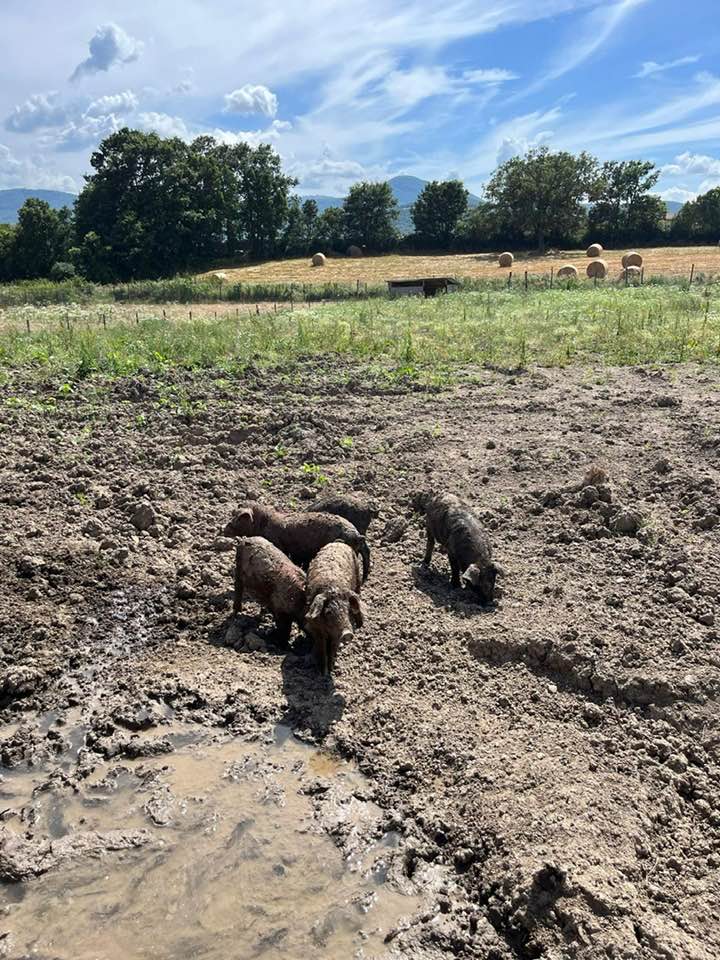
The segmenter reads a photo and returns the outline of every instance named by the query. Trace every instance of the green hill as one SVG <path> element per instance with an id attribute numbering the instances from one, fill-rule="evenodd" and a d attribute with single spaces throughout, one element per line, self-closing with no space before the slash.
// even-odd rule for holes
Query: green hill
<path id="1" fill-rule="evenodd" d="M 53 209 L 59 209 L 64 206 L 72 206 L 76 198 L 75 194 L 59 191 L 37 189 L 0 189 L 0 223 L 16 223 L 18 210 L 28 198 L 35 198 L 46 201 Z"/>

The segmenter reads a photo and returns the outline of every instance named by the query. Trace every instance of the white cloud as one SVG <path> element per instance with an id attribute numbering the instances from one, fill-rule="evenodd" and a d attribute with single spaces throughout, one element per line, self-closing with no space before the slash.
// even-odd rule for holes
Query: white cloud
<path id="1" fill-rule="evenodd" d="M 685 65 L 694 64 L 700 60 L 700 55 L 693 55 L 680 58 L 675 60 L 663 63 L 658 63 L 654 61 L 645 61 L 638 72 L 632 76 L 640 79 L 656 75 Z"/>
<path id="2" fill-rule="evenodd" d="M 70 122 L 57 136 L 52 142 L 57 149 L 70 152 L 77 151 L 94 146 L 101 140 L 120 129 L 122 125 L 122 121 L 114 115 L 109 115 L 96 117 L 84 116 Z"/>
<path id="3" fill-rule="evenodd" d="M 22 165 L 14 156 L 7 146 L 0 144 L 0 183 L 5 183 L 7 187 L 13 179 L 18 175 L 21 169 Z"/>
<path id="4" fill-rule="evenodd" d="M 273 120 L 269 128 L 257 131 L 228 131 L 220 128 L 204 131 L 197 131 L 193 136 L 197 136 L 203 133 L 214 137 L 218 142 L 233 146 L 243 142 L 255 147 L 262 143 L 270 143 L 278 140 L 282 134 L 292 129 L 292 124 L 287 121 Z"/>
<path id="5" fill-rule="evenodd" d="M 384 92 L 397 105 L 408 108 L 430 97 L 451 93 L 456 87 L 455 82 L 441 66 L 429 67 L 422 66 L 405 71 L 394 70 L 386 77 L 384 85 Z"/>
<path id="6" fill-rule="evenodd" d="M 194 85 L 191 79 L 183 79 L 171 88 L 168 92 L 170 95 L 187 96 L 193 92 Z"/>
<path id="7" fill-rule="evenodd" d="M 290 173 L 299 180 L 301 189 L 306 191 L 319 192 L 329 195 L 344 194 L 349 186 L 357 181 L 383 178 L 383 174 L 375 171 L 375 175 L 359 162 L 351 160 L 337 160 L 325 155 L 316 160 L 289 166 Z"/>
<path id="8" fill-rule="evenodd" d="M 132 62 L 138 59 L 143 49 L 142 42 L 132 37 L 116 24 L 108 23 L 97 28 L 96 32 L 89 42 L 90 56 L 83 61 L 77 66 L 70 79 L 77 80 L 84 76 L 107 71 L 116 65 L 125 64 Z"/>
<path id="9" fill-rule="evenodd" d="M 40 164 L 28 159 L 18 160 L 7 146 L 0 144 L 0 189 L 17 188 L 51 189 L 77 193 L 77 183 L 72 177 L 61 174 L 54 170 L 48 170 Z"/>
<path id="10" fill-rule="evenodd" d="M 617 0 L 611 5 L 603 5 L 595 8 L 587 13 L 580 24 L 573 23 L 572 28 L 568 33 L 566 41 L 555 54 L 544 74 L 534 83 L 525 88 L 518 96 L 526 96 L 541 89 L 549 83 L 576 69 L 592 57 L 605 46 L 615 32 L 632 12 L 650 0 Z"/>
<path id="11" fill-rule="evenodd" d="M 697 191 L 693 191 L 678 187 L 674 187 L 663 190 L 660 193 L 661 198 L 667 201 L 677 201 L 683 203 L 696 199 Z"/>
<path id="12" fill-rule="evenodd" d="M 247 84 L 242 87 L 231 92 L 224 96 L 225 105 L 223 109 L 224 113 L 234 113 L 247 115 L 260 114 L 270 117 L 275 117 L 278 109 L 278 100 L 276 95 L 263 85 L 255 85 Z"/>
<path id="13" fill-rule="evenodd" d="M 544 130 L 537 133 L 533 138 L 529 139 L 525 137 L 507 137 L 503 139 L 497 152 L 497 163 L 499 165 L 516 156 L 523 156 L 530 150 L 547 144 L 553 135 L 553 131 L 549 130 Z"/>
<path id="14" fill-rule="evenodd" d="M 660 171 L 664 175 L 670 175 L 703 174 L 707 175 L 720 176 L 720 160 L 707 155 L 694 154 L 687 151 L 674 158 L 674 162 L 663 166 Z"/>
<path id="15" fill-rule="evenodd" d="M 58 101 L 59 93 L 55 91 L 31 95 L 24 103 L 15 106 L 12 112 L 5 121 L 5 129 L 15 133 L 29 133 L 39 129 L 62 125 L 67 119 L 67 111 Z"/>
<path id="16" fill-rule="evenodd" d="M 157 112 L 144 112 L 139 114 L 133 125 L 139 129 L 148 132 L 154 132 L 163 137 L 176 137 L 190 141 L 193 137 L 184 119 L 179 117 Z"/>
<path id="17" fill-rule="evenodd" d="M 491 68 L 487 69 L 476 69 L 463 72 L 463 78 L 467 83 L 476 84 L 496 84 L 519 79 L 519 74 L 513 72 L 505 69 L 497 68 Z"/>
<path id="18" fill-rule="evenodd" d="M 110 115 L 121 116 L 134 112 L 140 104 L 137 97 L 130 89 L 116 94 L 103 96 L 91 102 L 85 111 L 85 117 L 98 117 Z"/>

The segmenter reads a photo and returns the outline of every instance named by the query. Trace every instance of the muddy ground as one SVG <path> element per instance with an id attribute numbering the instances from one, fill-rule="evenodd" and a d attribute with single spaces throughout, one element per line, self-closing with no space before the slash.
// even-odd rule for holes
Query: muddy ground
<path id="1" fill-rule="evenodd" d="M 435 864 L 447 878 L 392 947 L 411 957 L 566 958 L 714 958 L 720 942 L 720 653 L 716 623 L 720 578 L 720 397 L 716 370 L 693 367 L 513 371 L 469 370 L 458 384 L 431 390 L 330 361 L 270 372 L 251 369 L 242 376 L 173 373 L 69 388 L 15 378 L 0 388 L 0 654 L 0 758 L 5 766 L 56 761 L 75 790 L 95 761 L 141 754 L 167 716 L 251 738 L 277 721 L 359 765 L 390 828 L 402 834 L 403 868 L 408 878 Z M 382 510 L 369 532 L 374 568 L 365 589 L 367 625 L 341 653 L 332 683 L 318 677 L 297 634 L 290 652 L 273 647 L 268 617 L 231 620 L 231 545 L 220 533 L 233 505 L 248 496 L 281 505 L 303 502 L 319 488 L 367 493 Z M 496 559 L 505 572 L 497 608 L 482 610 L 449 585 L 447 559 L 437 552 L 429 572 L 420 567 L 423 534 L 409 511 L 409 493 L 426 485 L 451 490 L 474 505 L 491 529 Z M 79 752 L 57 725 L 80 715 L 87 729 Z M 35 722 L 52 710 L 53 728 Z"/>

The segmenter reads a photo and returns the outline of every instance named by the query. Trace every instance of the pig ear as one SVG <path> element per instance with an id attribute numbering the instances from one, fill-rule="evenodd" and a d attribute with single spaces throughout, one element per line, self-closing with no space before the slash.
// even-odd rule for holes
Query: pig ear
<path id="1" fill-rule="evenodd" d="M 496 577 L 504 577 L 505 573 L 504 569 L 499 565 L 495 563 L 492 563 L 491 566 L 495 573 Z"/>
<path id="2" fill-rule="evenodd" d="M 245 507 L 239 510 L 237 514 L 238 519 L 243 518 L 248 518 L 252 523 L 253 517 L 253 509 Z"/>
<path id="3" fill-rule="evenodd" d="M 349 605 L 351 613 L 355 621 L 357 626 L 362 626 L 364 622 L 364 608 L 357 593 L 352 592 L 349 596 Z"/>
<path id="4" fill-rule="evenodd" d="M 327 598 L 325 593 L 321 593 L 315 597 L 305 617 L 306 620 L 315 620 L 321 615 Z"/>

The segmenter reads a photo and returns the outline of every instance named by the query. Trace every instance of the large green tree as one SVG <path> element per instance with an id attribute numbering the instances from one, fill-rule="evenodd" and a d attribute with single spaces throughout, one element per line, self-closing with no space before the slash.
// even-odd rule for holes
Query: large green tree
<path id="1" fill-rule="evenodd" d="M 13 251 L 15 235 L 15 228 L 13 225 L 0 223 L 0 281 L 5 281 L 13 279 L 14 275 L 13 262 Z"/>
<path id="2" fill-rule="evenodd" d="M 269 256 L 281 248 L 288 211 L 289 189 L 296 182 L 282 173 L 279 157 L 268 145 L 218 144 L 212 137 L 203 136 L 188 144 L 178 138 L 164 139 L 153 133 L 124 129 L 103 140 L 90 159 L 94 173 L 88 177 L 76 205 L 76 232 L 81 261 L 93 280 L 127 280 L 176 273 L 220 256 L 233 256 L 242 251 L 254 258 Z"/>
<path id="3" fill-rule="evenodd" d="M 507 224 L 501 221 L 497 207 L 489 202 L 483 201 L 474 207 L 468 210 L 464 216 L 459 220 L 455 230 L 454 247 L 466 250 L 495 250 L 500 246 L 506 246 L 522 243 L 523 237 L 520 231 L 513 232 Z"/>
<path id="4" fill-rule="evenodd" d="M 53 264 L 62 257 L 67 247 L 69 214 L 53 210 L 47 202 L 36 198 L 28 198 L 18 212 L 18 222 L 14 234 L 11 257 L 13 274 L 16 278 L 29 279 L 48 277 Z"/>
<path id="5" fill-rule="evenodd" d="M 377 252 L 389 250 L 394 246 L 398 238 L 396 224 L 399 213 L 398 203 L 388 183 L 361 182 L 352 186 L 343 204 L 346 235 L 349 243 Z"/>
<path id="6" fill-rule="evenodd" d="M 594 187 L 597 177 L 597 160 L 585 152 L 577 155 L 562 151 L 552 153 L 546 146 L 530 150 L 525 156 L 512 157 L 497 169 L 486 187 L 486 197 L 496 206 L 499 219 L 511 231 L 519 233 L 536 244 L 540 251 L 544 251 L 547 241 L 570 242 L 582 232 L 586 218 L 584 204 Z"/>
<path id="7" fill-rule="evenodd" d="M 592 205 L 589 212 L 589 230 L 595 238 L 612 243 L 655 239 L 659 235 L 666 213 L 665 201 L 649 192 L 659 180 L 660 172 L 650 161 L 632 160 L 623 162 L 609 161 L 604 163 L 591 193 Z"/>
<path id="8" fill-rule="evenodd" d="M 715 243 L 720 242 L 720 187 L 717 187 L 684 204 L 675 217 L 672 223 L 672 235 L 675 240 L 686 240 L 705 241 Z"/>
<path id="9" fill-rule="evenodd" d="M 326 250 L 339 251 L 344 250 L 347 245 L 346 223 L 344 209 L 337 207 L 327 207 L 317 218 L 313 242 L 319 251 Z"/>
<path id="10" fill-rule="evenodd" d="M 416 233 L 424 243 L 439 249 L 449 249 L 456 232 L 458 222 L 468 209 L 468 192 L 460 180 L 434 181 L 427 183 L 410 209 Z"/>

